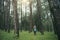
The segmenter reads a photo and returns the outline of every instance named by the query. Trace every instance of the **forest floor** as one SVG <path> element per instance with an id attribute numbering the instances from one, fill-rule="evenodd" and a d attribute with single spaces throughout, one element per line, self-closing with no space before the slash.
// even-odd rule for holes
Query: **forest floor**
<path id="1" fill-rule="evenodd" d="M 9 33 L 5 32 L 0 30 L 0 40 L 57 40 L 57 36 L 53 34 L 55 33 L 51 32 L 45 32 L 45 34 L 43 35 L 40 34 L 40 32 L 37 32 L 37 35 L 34 35 L 33 32 L 29 33 L 28 31 L 24 31 L 20 32 L 20 36 L 19 34 L 20 37 L 18 38 L 14 37 L 14 31 L 12 31 Z"/>

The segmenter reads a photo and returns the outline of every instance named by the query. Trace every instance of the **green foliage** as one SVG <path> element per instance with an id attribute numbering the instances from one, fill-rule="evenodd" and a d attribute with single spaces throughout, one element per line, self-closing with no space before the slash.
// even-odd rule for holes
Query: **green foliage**
<path id="1" fill-rule="evenodd" d="M 25 30 L 29 30 L 29 22 L 25 19 L 23 19 L 21 25 L 22 29 Z"/>
<path id="2" fill-rule="evenodd" d="M 13 31 L 10 32 L 12 33 L 8 33 L 0 30 L 0 40 L 57 40 L 57 36 L 53 34 L 55 33 L 51 32 L 45 32 L 45 35 L 41 35 L 40 32 L 37 32 L 37 35 L 34 36 L 33 32 L 29 33 L 28 31 L 24 31 L 20 32 L 20 37 L 18 38 L 15 37 Z"/>

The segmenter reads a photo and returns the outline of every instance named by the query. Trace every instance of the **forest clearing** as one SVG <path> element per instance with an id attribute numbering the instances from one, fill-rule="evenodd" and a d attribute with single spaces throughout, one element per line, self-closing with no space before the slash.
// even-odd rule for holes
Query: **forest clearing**
<path id="1" fill-rule="evenodd" d="M 0 30 L 0 40 L 57 40 L 57 36 L 53 34 L 55 33 L 51 32 L 45 32 L 45 35 L 41 35 L 40 32 L 37 32 L 37 36 L 36 34 L 35 36 L 33 32 L 29 33 L 28 31 L 22 31 L 20 34 L 19 38 L 16 38 L 12 30 L 10 33 L 5 32 Z"/>
<path id="2" fill-rule="evenodd" d="M 60 40 L 60 0 L 0 0 L 0 40 Z"/>

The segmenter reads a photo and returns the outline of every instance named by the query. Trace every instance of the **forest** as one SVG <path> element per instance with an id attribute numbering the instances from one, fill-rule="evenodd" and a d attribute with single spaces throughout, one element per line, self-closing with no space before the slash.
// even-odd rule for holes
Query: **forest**
<path id="1" fill-rule="evenodd" d="M 60 40 L 60 0 L 0 0 L 0 40 Z"/>

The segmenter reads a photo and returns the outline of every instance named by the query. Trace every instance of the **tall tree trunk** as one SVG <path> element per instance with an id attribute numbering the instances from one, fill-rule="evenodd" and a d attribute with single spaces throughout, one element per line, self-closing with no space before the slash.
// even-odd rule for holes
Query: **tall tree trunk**
<path id="1" fill-rule="evenodd" d="M 19 20 L 17 10 L 17 0 L 13 0 L 13 6 L 14 18 L 14 28 L 15 30 L 14 31 L 17 37 L 19 37 Z"/>
<path id="2" fill-rule="evenodd" d="M 8 14 L 7 12 L 8 18 L 7 17 L 8 24 L 7 22 L 8 28 L 8 34 L 10 31 L 10 0 L 8 2 Z"/>
<path id="3" fill-rule="evenodd" d="M 4 30 L 4 0 L 2 0 L 2 4 L 3 10 L 2 8 L 3 12 L 3 18 L 2 16 L 3 20 L 3 22 L 2 26 Z"/>
<path id="4" fill-rule="evenodd" d="M 32 2 L 33 1 L 29 0 L 30 4 L 29 3 L 30 11 L 30 19 L 29 17 L 30 21 L 30 28 L 29 32 L 32 32 L 33 23 L 32 20 Z"/>
<path id="5" fill-rule="evenodd" d="M 44 28 L 42 24 L 41 15 L 41 10 L 42 12 L 41 7 L 41 1 L 39 0 L 37 0 L 37 14 L 38 20 L 37 18 L 38 22 L 37 20 L 38 24 L 38 26 L 40 30 L 41 34 L 44 34 Z"/>
<path id="6" fill-rule="evenodd" d="M 22 2 L 21 5 L 21 33 L 22 31 L 22 27 L 23 29 L 22 24 Z"/>

